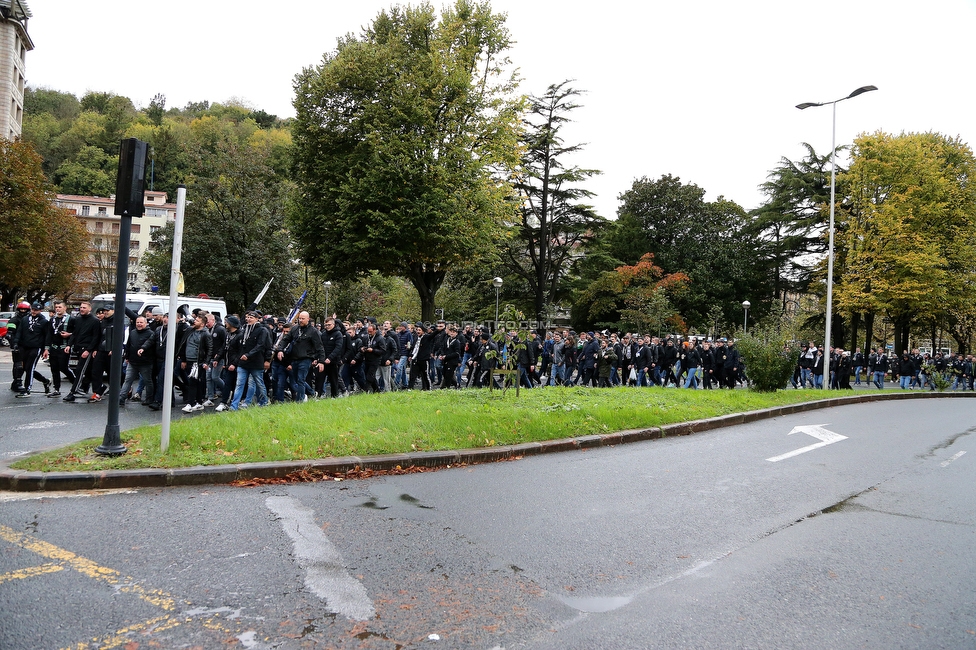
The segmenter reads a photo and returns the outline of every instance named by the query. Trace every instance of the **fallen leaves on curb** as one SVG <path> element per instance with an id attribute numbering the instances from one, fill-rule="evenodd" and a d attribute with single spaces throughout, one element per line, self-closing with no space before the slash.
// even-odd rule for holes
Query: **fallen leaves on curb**
<path id="1" fill-rule="evenodd" d="M 358 466 L 349 470 L 332 472 L 314 469 L 304 469 L 289 473 L 281 477 L 275 477 L 243 479 L 231 482 L 230 486 L 241 487 L 250 487 L 324 481 L 336 481 L 365 479 L 382 476 L 403 475 L 432 472 L 445 469 L 464 467 L 477 463 L 453 463 L 449 465 L 435 466 L 412 466 L 404 468 L 399 465 L 390 469 L 363 469 Z M 522 456 L 515 456 L 510 458 L 499 459 L 494 462 L 521 460 Z"/>

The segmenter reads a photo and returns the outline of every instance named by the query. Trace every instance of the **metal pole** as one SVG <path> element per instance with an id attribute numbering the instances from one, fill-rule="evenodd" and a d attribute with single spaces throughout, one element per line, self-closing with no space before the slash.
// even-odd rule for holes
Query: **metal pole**
<path id="1" fill-rule="evenodd" d="M 186 189 L 185 185 L 179 185 L 177 191 L 177 207 L 175 221 L 169 296 L 168 323 L 166 337 L 166 353 L 164 359 L 164 387 L 162 405 L 161 450 L 163 454 L 168 450 L 172 408 L 177 320 L 178 287 L 180 276 L 181 255 L 186 197 Z"/>
<path id="2" fill-rule="evenodd" d="M 830 384 L 829 377 L 830 350 L 832 315 L 832 297 L 834 250 L 835 200 L 836 142 L 836 101 L 832 105 L 831 184 L 830 188 L 828 261 L 827 280 L 825 342 L 823 352 L 825 381 L 823 383 L 823 389 L 827 390 Z"/>
<path id="3" fill-rule="evenodd" d="M 115 302 L 112 331 L 112 342 L 107 422 L 103 437 L 103 443 L 94 449 L 97 454 L 114 456 L 126 453 L 127 449 L 122 443 L 119 422 L 120 410 L 119 401 L 122 378 L 122 361 L 124 336 L 125 304 L 128 269 L 128 261 L 132 216 L 123 213 L 120 217 L 120 233 L 117 264 L 117 273 L 115 291 Z M 108 354 L 100 350 L 96 354 Z"/>

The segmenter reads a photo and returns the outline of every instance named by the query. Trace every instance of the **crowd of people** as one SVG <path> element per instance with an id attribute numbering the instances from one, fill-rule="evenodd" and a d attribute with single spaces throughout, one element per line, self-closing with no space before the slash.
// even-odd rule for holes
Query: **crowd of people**
<path id="1" fill-rule="evenodd" d="M 317 326 L 305 310 L 290 320 L 249 310 L 243 316 L 229 315 L 220 322 L 206 311 L 182 312 L 175 325 L 175 352 L 168 352 L 169 315 L 157 308 L 139 315 L 127 309 L 128 330 L 123 347 L 125 369 L 119 394 L 120 405 L 135 401 L 155 410 L 163 409 L 165 360 L 174 354 L 174 378 L 186 412 L 234 410 L 277 402 L 346 397 L 353 392 L 497 387 L 517 381 L 525 388 L 564 385 L 731 389 L 748 382 L 742 358 L 733 340 L 650 336 L 619 332 L 556 330 L 495 335 L 474 325 L 459 326 L 444 321 L 411 323 L 330 317 Z M 90 303 L 82 302 L 76 314 L 70 314 L 62 301 L 55 301 L 47 316 L 41 303 L 20 303 L 8 326 L 14 361 L 12 389 L 21 397 L 30 397 L 39 382 L 46 397 L 95 403 L 106 399 L 109 389 L 105 379 L 111 365 L 114 313 L 109 308 L 92 312 Z M 952 388 L 973 389 L 974 363 L 972 356 L 920 355 L 917 350 L 891 359 L 880 347 L 865 355 L 832 348 L 826 370 L 830 389 L 850 389 L 863 379 L 882 389 L 889 371 L 904 389 L 932 387 L 935 374 L 953 379 Z M 793 388 L 823 388 L 825 372 L 824 355 L 813 343 L 803 346 L 792 382 Z M 46 358 L 52 375 L 46 378 L 37 367 Z"/>
<path id="2" fill-rule="evenodd" d="M 865 355 L 859 347 L 852 352 L 839 347 L 831 348 L 826 370 L 822 351 L 812 342 L 803 346 L 792 381 L 793 388 L 823 388 L 825 375 L 830 389 L 853 389 L 851 383 L 852 377 L 855 385 L 861 385 L 863 372 L 864 383 L 883 390 L 887 379 L 896 382 L 901 389 L 908 390 L 925 388 L 935 390 L 939 381 L 950 390 L 974 390 L 974 371 L 976 367 L 976 359 L 971 355 L 944 353 L 921 353 L 918 348 L 903 351 L 901 355 L 890 354 L 882 347 L 873 348 Z"/>

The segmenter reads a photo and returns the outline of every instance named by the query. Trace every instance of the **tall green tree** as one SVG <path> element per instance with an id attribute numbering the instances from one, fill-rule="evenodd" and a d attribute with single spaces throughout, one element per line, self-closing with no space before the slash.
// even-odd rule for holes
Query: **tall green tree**
<path id="1" fill-rule="evenodd" d="M 767 200 L 751 213 L 747 233 L 768 242 L 773 266 L 774 294 L 784 308 L 789 294 L 806 293 L 811 282 L 816 262 L 826 251 L 827 242 L 823 235 L 827 225 L 830 191 L 830 154 L 819 156 L 811 145 L 803 143 L 807 155 L 796 161 L 783 157 L 760 187 Z M 843 187 L 837 195 L 844 196 Z"/>
<path id="2" fill-rule="evenodd" d="M 118 164 L 118 158 L 107 155 L 100 147 L 84 146 L 72 160 L 63 162 L 55 173 L 54 178 L 61 193 L 68 194 L 107 197 L 115 193 Z"/>
<path id="3" fill-rule="evenodd" d="M 511 101 L 515 76 L 506 73 L 509 38 L 502 15 L 492 13 L 489 4 L 458 0 L 438 17 L 429 3 L 383 10 L 359 37 L 348 36 L 314 68 L 307 68 L 295 78 L 295 176 L 299 190 L 291 222 L 302 258 L 322 275 L 339 279 L 361 276 L 371 270 L 407 277 L 420 294 L 423 318 L 434 319 L 435 297 L 449 270 L 477 263 L 502 237 L 501 222 L 517 220 L 517 207 L 509 180 L 517 162 L 517 123 L 519 104 Z"/>
<path id="4" fill-rule="evenodd" d="M 0 214 L 4 215 L 0 236 L 0 305 L 6 305 L 16 298 L 26 295 L 32 298 L 67 291 L 78 270 L 78 255 L 63 255 L 67 251 L 74 253 L 84 248 L 85 232 L 78 219 L 55 205 L 52 188 L 42 170 L 40 156 L 29 143 L 21 140 L 11 142 L 0 137 Z"/>
<path id="5" fill-rule="evenodd" d="M 652 253 L 656 264 L 667 274 L 684 273 L 689 277 L 692 289 L 672 302 L 689 326 L 706 328 L 714 319 L 708 315 L 717 304 L 727 319 L 738 321 L 742 318 L 742 301 L 747 299 L 752 303 L 751 312 L 759 319 L 769 310 L 771 291 L 770 255 L 764 243 L 746 232 L 747 219 L 744 210 L 735 203 L 721 197 L 711 202 L 704 200 L 705 190 L 693 184 L 683 184 L 677 176 L 665 175 L 656 180 L 642 178 L 635 181 L 630 189 L 621 194 L 617 220 L 608 238 L 610 256 L 631 265 L 647 253 Z"/>
<path id="6" fill-rule="evenodd" d="M 544 320 L 548 306 L 566 297 L 568 288 L 564 280 L 584 243 L 600 233 L 605 223 L 585 201 L 594 195 L 579 184 L 600 171 L 568 165 L 566 159 L 582 150 L 582 145 L 565 143 L 560 130 L 570 119 L 570 112 L 579 107 L 575 100 L 581 93 L 570 86 L 568 81 L 549 86 L 544 95 L 530 97 L 522 138 L 522 164 L 514 182 L 521 202 L 521 219 L 516 236 L 508 241 L 502 256 L 509 271 L 521 277 L 527 283 L 533 299 L 533 313 L 536 320 Z"/>
<path id="7" fill-rule="evenodd" d="M 275 277 L 273 286 L 261 303 L 262 309 L 281 312 L 291 308 L 294 301 L 293 291 L 298 283 L 291 238 L 284 224 L 289 185 L 268 163 L 270 152 L 267 148 L 252 147 L 245 141 L 228 139 L 218 142 L 215 149 L 199 156 L 193 177 L 187 187 L 189 203 L 186 209 L 181 264 L 187 294 L 204 292 L 224 297 L 230 310 L 240 312 L 252 302 L 268 280 Z M 174 229 L 171 223 L 154 235 L 155 246 L 144 258 L 150 277 L 162 286 L 168 285 L 171 265 Z"/>
<path id="8" fill-rule="evenodd" d="M 907 349 L 911 324 L 933 318 L 946 322 L 952 312 L 966 313 L 976 287 L 976 205 L 976 160 L 968 144 L 937 133 L 912 133 L 895 136 L 880 131 L 856 138 L 852 154 L 852 163 L 845 179 L 852 194 L 850 215 L 846 220 L 841 247 L 847 261 L 835 295 L 840 309 L 850 312 L 885 313 L 896 326 L 896 351 Z"/>

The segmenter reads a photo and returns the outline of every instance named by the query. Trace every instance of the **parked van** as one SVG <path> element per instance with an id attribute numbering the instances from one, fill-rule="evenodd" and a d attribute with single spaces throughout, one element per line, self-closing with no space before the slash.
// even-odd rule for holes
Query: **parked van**
<path id="1" fill-rule="evenodd" d="M 144 314 L 145 310 L 160 307 L 165 313 L 169 313 L 169 295 L 142 293 L 126 294 L 126 306 L 140 315 Z M 217 322 L 221 322 L 228 312 L 224 300 L 184 296 L 177 299 L 177 306 L 185 305 L 187 315 L 192 314 L 194 309 L 202 309 L 213 314 Z M 90 301 L 93 313 L 100 308 L 115 309 L 115 294 L 98 294 Z"/>

